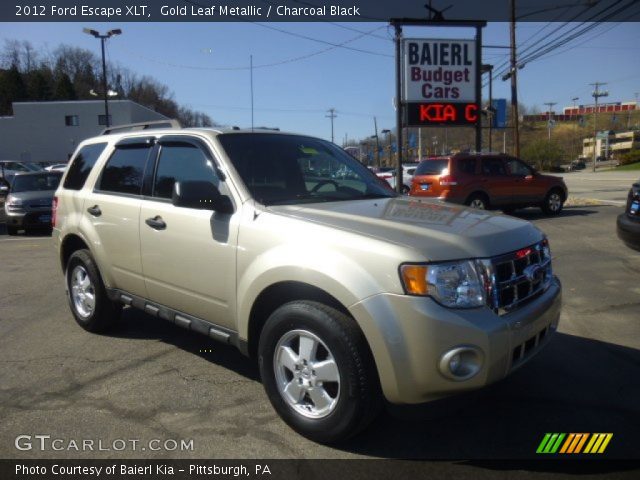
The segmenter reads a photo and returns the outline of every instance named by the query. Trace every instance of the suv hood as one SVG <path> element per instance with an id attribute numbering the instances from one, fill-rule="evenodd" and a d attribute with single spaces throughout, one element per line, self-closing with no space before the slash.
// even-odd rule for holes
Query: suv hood
<path id="1" fill-rule="evenodd" d="M 47 190 L 45 191 L 33 191 L 13 192 L 9 192 L 10 196 L 16 199 L 19 199 L 24 202 L 30 204 L 35 202 L 46 201 L 52 202 L 53 198 L 55 194 L 55 190 Z"/>
<path id="2" fill-rule="evenodd" d="M 489 257 L 514 251 L 537 242 L 543 238 L 542 232 L 529 222 L 504 215 L 444 203 L 436 200 L 406 198 L 397 198 L 322 203 L 310 205 L 280 206 L 268 207 L 272 212 L 382 240 L 417 250 L 429 261 L 435 261 Z"/>

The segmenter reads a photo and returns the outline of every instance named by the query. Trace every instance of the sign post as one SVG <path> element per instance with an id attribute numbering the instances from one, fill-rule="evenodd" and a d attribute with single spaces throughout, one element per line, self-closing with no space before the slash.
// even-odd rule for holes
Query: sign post
<path id="1" fill-rule="evenodd" d="M 392 19 L 391 24 L 395 29 L 396 65 L 396 98 L 400 99 L 397 106 L 396 113 L 398 145 L 402 145 L 402 127 L 447 126 L 473 126 L 475 130 L 475 150 L 482 151 L 481 104 L 481 66 L 482 28 L 487 25 L 485 21 L 449 21 L 441 19 L 442 15 L 436 20 L 409 19 Z M 402 25 L 411 26 L 463 27 L 473 27 L 476 31 L 475 39 L 434 39 L 402 38 Z M 402 152 L 399 148 L 396 169 L 396 189 L 400 194 L 403 183 Z"/>

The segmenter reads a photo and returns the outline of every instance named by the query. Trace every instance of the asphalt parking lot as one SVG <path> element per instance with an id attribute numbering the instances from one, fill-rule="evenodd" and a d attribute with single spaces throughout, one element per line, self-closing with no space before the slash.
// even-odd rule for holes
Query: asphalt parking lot
<path id="1" fill-rule="evenodd" d="M 564 286 L 564 305 L 559 332 L 547 348 L 528 364 L 503 381 L 488 388 L 443 401 L 411 407 L 393 407 L 362 435 L 336 447 L 319 446 L 295 434 L 274 413 L 259 382 L 257 368 L 237 351 L 133 310 L 124 311 L 122 326 L 108 336 L 86 334 L 74 322 L 65 301 L 63 280 L 50 238 L 40 235 L 8 237 L 0 225 L 0 458 L 331 458 L 532 459 L 545 432 L 613 432 L 613 438 L 604 455 L 608 458 L 640 458 L 637 436 L 640 426 L 640 253 L 626 248 L 616 237 L 615 221 L 634 175 L 596 178 L 584 173 L 565 174 L 573 200 L 560 217 L 546 219 L 536 208 L 516 213 L 518 217 L 532 221 L 550 236 L 555 271 Z M 193 440 L 193 451 L 110 450 L 89 452 L 15 449 L 16 436 L 45 434 L 64 439 L 141 439 L 141 445 L 152 439 Z"/>

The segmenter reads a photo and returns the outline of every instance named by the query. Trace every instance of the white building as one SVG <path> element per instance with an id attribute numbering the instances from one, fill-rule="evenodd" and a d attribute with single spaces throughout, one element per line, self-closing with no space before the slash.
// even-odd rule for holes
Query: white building
<path id="1" fill-rule="evenodd" d="M 87 138 L 97 135 L 106 127 L 104 112 L 104 102 L 100 100 L 83 100 L 79 101 L 24 102 L 13 102 L 13 116 L 0 117 L 0 159 L 30 162 L 66 162 L 80 142 Z M 148 108 L 129 100 L 109 100 L 110 126 L 167 119 L 168 118 Z"/>

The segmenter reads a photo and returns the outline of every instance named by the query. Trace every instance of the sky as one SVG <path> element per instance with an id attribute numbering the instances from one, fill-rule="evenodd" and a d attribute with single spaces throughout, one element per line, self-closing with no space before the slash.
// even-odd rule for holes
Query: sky
<path id="1" fill-rule="evenodd" d="M 340 144 L 346 139 L 361 139 L 374 134 L 374 116 L 379 130 L 395 128 L 394 94 L 395 90 L 394 47 L 391 28 L 381 23 L 84 23 L 0 23 L 0 44 L 7 40 L 27 40 L 42 53 L 53 50 L 62 43 L 88 49 L 100 55 L 99 40 L 82 33 L 83 26 L 103 32 L 120 27 L 124 33 L 107 42 L 107 59 L 142 75 L 149 75 L 169 87 L 178 103 L 209 114 L 219 124 L 246 127 L 251 125 L 251 94 L 250 55 L 253 59 L 254 122 L 256 126 L 278 127 L 282 130 L 304 133 L 331 139 L 331 121 L 326 116 L 330 108 L 335 108 L 334 141 Z M 640 23 L 602 23 L 567 45 L 525 65 L 519 72 L 519 102 L 546 111 L 545 102 L 557 102 L 555 111 L 571 105 L 573 97 L 579 97 L 578 104 L 593 103 L 591 82 L 607 82 L 608 101 L 634 101 L 640 90 Z M 520 51 L 525 55 L 552 38 L 575 27 L 558 23 L 518 23 L 516 33 Z M 422 28 L 404 29 L 407 37 L 440 38 L 473 38 L 474 30 L 465 28 Z M 483 33 L 483 45 L 509 46 L 509 23 L 489 23 Z M 483 62 L 501 66 L 508 58 L 508 50 L 503 48 L 483 48 Z M 498 78 L 493 83 L 493 98 L 510 98 L 510 84 Z M 339 44 L 355 49 L 336 48 L 312 39 Z M 483 97 L 489 94 L 485 87 Z"/>

